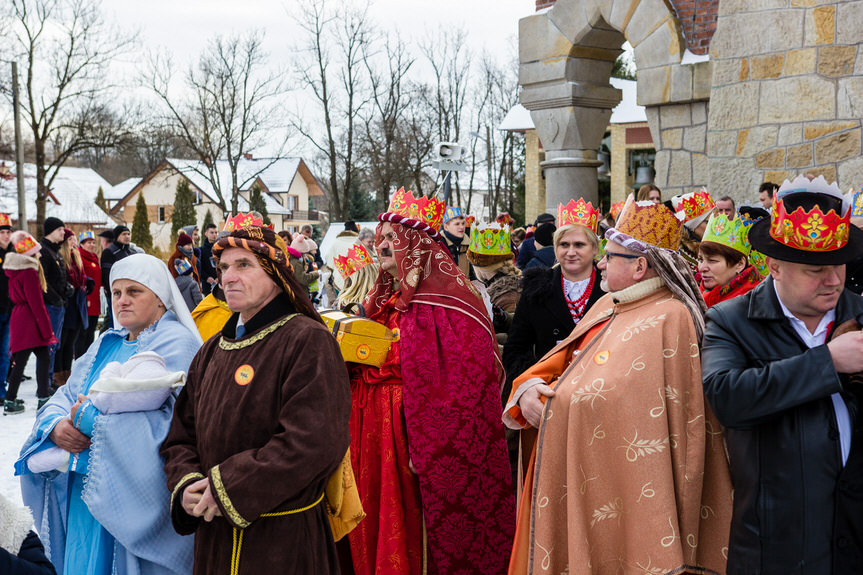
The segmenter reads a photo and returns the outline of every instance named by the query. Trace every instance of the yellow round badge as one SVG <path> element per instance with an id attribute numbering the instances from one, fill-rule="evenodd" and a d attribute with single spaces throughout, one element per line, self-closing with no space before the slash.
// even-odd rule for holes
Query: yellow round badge
<path id="1" fill-rule="evenodd" d="M 601 365 L 605 364 L 608 360 L 610 355 L 610 350 L 605 350 L 596 353 L 593 359 L 596 364 Z"/>
<path id="2" fill-rule="evenodd" d="M 252 366 L 247 364 L 239 367 L 236 371 L 234 376 L 236 384 L 243 386 L 248 385 L 252 380 L 254 376 L 254 370 Z"/>
<path id="3" fill-rule="evenodd" d="M 367 359 L 369 356 L 371 351 L 369 345 L 365 344 L 360 344 L 356 349 L 356 355 L 358 359 L 363 360 Z"/>

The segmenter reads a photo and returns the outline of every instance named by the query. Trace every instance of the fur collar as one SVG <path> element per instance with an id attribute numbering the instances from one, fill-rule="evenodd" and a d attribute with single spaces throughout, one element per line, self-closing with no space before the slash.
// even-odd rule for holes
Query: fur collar
<path id="1" fill-rule="evenodd" d="M 17 556 L 26 537 L 33 525 L 33 519 L 29 509 L 20 504 L 16 504 L 0 494 L 0 546 L 13 555 Z"/>
<path id="2" fill-rule="evenodd" d="M 559 289 L 560 283 L 560 273 L 559 268 L 547 268 L 543 266 L 534 266 L 524 270 L 522 278 L 522 292 L 521 297 L 527 299 L 533 303 L 537 303 L 547 299 L 554 295 L 555 289 Z"/>
<path id="3" fill-rule="evenodd" d="M 3 262 L 3 269 L 8 270 L 20 270 L 31 269 L 38 270 L 39 264 L 38 260 L 35 257 L 27 256 L 12 252 L 7 254 Z"/>
<path id="4" fill-rule="evenodd" d="M 506 293 L 519 291 L 519 277 L 512 274 L 500 273 L 495 275 L 486 286 L 488 294 L 491 300 L 494 301 L 499 297 Z"/>

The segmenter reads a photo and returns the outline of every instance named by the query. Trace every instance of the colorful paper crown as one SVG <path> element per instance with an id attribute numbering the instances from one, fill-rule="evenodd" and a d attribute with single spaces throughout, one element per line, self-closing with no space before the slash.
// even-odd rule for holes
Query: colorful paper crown
<path id="1" fill-rule="evenodd" d="M 491 223 L 483 223 L 471 228 L 469 251 L 476 254 L 487 255 L 511 255 L 510 228 L 506 225 L 502 226 L 496 222 Z"/>
<path id="2" fill-rule="evenodd" d="M 625 204 L 625 201 L 621 201 L 611 205 L 610 211 L 612 218 L 616 221 Z"/>
<path id="3" fill-rule="evenodd" d="M 748 239 L 748 234 L 752 224 L 744 222 L 739 217 L 729 221 L 726 215 L 723 214 L 711 217 L 708 224 L 701 242 L 714 242 L 725 246 L 735 250 L 748 257 L 751 251 L 751 246 Z"/>
<path id="4" fill-rule="evenodd" d="M 788 213 L 784 202 L 789 196 L 780 197 L 777 193 L 772 207 L 771 222 L 769 233 L 773 239 L 795 249 L 813 252 L 824 252 L 838 250 L 848 242 L 850 231 L 850 222 L 851 212 L 850 205 L 844 216 L 836 213 L 832 208 L 825 213 L 817 205 L 808 211 L 799 206 L 792 212 Z"/>
<path id="5" fill-rule="evenodd" d="M 499 224 L 503 226 L 504 225 L 509 225 L 511 228 L 515 222 L 515 219 L 507 212 L 501 212 L 497 217 L 495 221 Z"/>
<path id="6" fill-rule="evenodd" d="M 749 255 L 749 262 L 756 270 L 763 279 L 769 275 L 769 269 L 767 266 L 766 259 L 764 255 L 756 250 L 752 249 Z"/>
<path id="7" fill-rule="evenodd" d="M 95 233 L 91 230 L 85 230 L 79 234 L 78 239 L 79 243 L 82 243 L 87 240 L 95 240 Z"/>
<path id="8" fill-rule="evenodd" d="M 858 217 L 863 216 L 863 188 L 855 193 L 853 195 L 851 199 L 851 217 Z"/>
<path id="9" fill-rule="evenodd" d="M 443 224 L 454 218 L 459 217 L 465 217 L 460 207 L 456 206 L 450 206 L 446 208 L 443 220 Z"/>
<path id="10" fill-rule="evenodd" d="M 595 232 L 600 218 L 600 214 L 598 210 L 594 208 L 591 202 L 585 202 L 582 197 L 577 200 L 571 199 L 565 206 L 559 203 L 557 221 L 559 226 L 562 227 L 566 225 L 580 225 L 589 228 Z"/>
<path id="11" fill-rule="evenodd" d="M 683 216 L 681 212 L 673 213 L 663 204 L 650 201 L 635 202 L 630 195 L 620 214 L 619 218 L 613 229 L 643 243 L 674 251 L 678 249 Z"/>
<path id="12" fill-rule="evenodd" d="M 237 215 L 231 218 L 229 213 L 229 217 L 226 221 L 222 231 L 225 232 L 231 232 L 245 227 L 256 226 L 264 226 L 263 220 L 254 216 L 252 213 L 238 213 Z"/>
<path id="13" fill-rule="evenodd" d="M 191 270 L 191 263 L 184 259 L 178 259 L 180 258 L 174 260 L 174 267 L 176 271 L 180 276 Z"/>
<path id="14" fill-rule="evenodd" d="M 685 221 L 691 220 L 706 213 L 715 207 L 715 203 L 710 195 L 704 187 L 697 192 L 688 193 L 672 199 L 674 205 L 675 211 L 683 211 L 685 214 Z"/>
<path id="15" fill-rule="evenodd" d="M 443 202 L 433 197 L 429 198 L 421 195 L 419 198 L 415 197 L 411 191 L 405 191 L 402 186 L 394 195 L 389 205 L 388 212 L 423 223 L 435 231 L 439 230 L 443 220 L 446 208 Z"/>
<path id="16" fill-rule="evenodd" d="M 0 229 L 5 228 L 11 228 L 11 220 L 9 215 L 4 213 L 0 213 Z"/>
<path id="17" fill-rule="evenodd" d="M 753 224 L 767 216 L 759 214 L 760 212 L 769 216 L 768 212 L 762 208 L 749 206 L 741 206 L 738 211 L 738 218 L 747 224 Z"/>
<path id="18" fill-rule="evenodd" d="M 474 224 L 476 221 L 476 217 L 473 215 L 468 215 L 465 222 L 466 224 L 466 228 L 471 228 Z"/>
<path id="19" fill-rule="evenodd" d="M 33 237 L 28 235 L 22 239 L 15 244 L 15 249 L 16 253 L 21 254 L 29 255 L 30 251 L 39 246 Z"/>
<path id="20" fill-rule="evenodd" d="M 359 244 L 354 244 L 348 250 L 345 256 L 336 256 L 333 260 L 336 268 L 344 279 L 346 279 L 361 268 L 373 263 L 373 258 L 363 245 Z"/>

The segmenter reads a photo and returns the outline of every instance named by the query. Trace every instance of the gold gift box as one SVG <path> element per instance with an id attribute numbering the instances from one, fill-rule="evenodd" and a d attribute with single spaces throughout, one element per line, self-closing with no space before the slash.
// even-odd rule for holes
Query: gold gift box
<path id="1" fill-rule="evenodd" d="M 398 335 L 384 325 L 370 319 L 349 314 L 336 310 L 325 310 L 320 312 L 322 318 L 338 342 L 343 358 L 347 362 L 364 364 L 379 367 L 384 363 L 393 342 L 398 340 Z"/>

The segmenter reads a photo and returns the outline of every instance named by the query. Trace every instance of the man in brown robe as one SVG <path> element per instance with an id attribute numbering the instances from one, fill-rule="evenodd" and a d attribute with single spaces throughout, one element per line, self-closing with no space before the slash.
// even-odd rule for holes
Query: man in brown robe
<path id="1" fill-rule="evenodd" d="M 175 405 L 171 430 L 162 448 L 171 500 L 171 516 L 175 529 L 182 534 L 196 533 L 194 573 L 252 574 L 286 572 L 314 575 L 339 573 L 338 560 L 323 495 L 328 478 L 339 466 L 349 446 L 350 391 L 347 374 L 336 341 L 327 331 L 289 269 L 285 243 L 269 229 L 255 225 L 239 228 L 220 240 L 213 248 L 226 300 L 234 314 L 220 333 L 203 345 L 190 367 L 188 380 Z"/>

